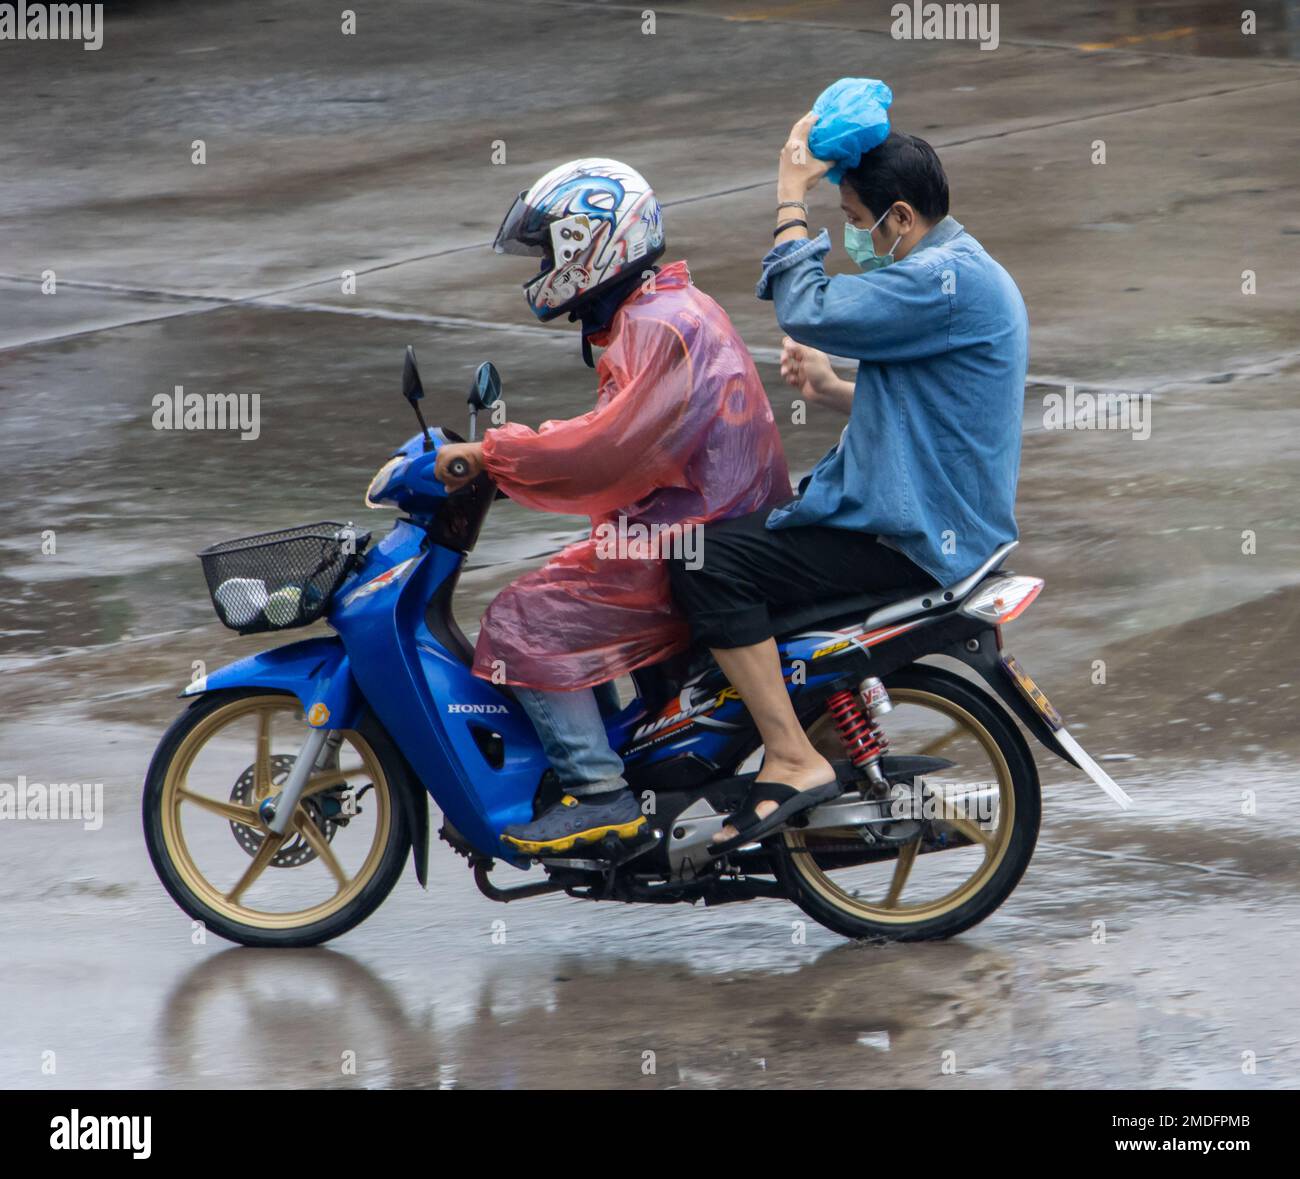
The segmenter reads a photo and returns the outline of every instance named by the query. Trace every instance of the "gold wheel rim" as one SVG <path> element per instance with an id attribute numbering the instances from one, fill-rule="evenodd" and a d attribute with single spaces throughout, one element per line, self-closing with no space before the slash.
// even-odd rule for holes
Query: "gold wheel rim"
<path id="1" fill-rule="evenodd" d="M 301 711 L 297 699 L 271 695 L 241 699 L 211 712 L 185 736 L 168 766 L 160 796 L 162 837 L 171 864 L 189 891 L 205 906 L 232 922 L 266 930 L 295 929 L 320 921 L 340 911 L 358 896 L 376 875 L 387 845 L 392 817 L 390 789 L 376 753 L 357 731 L 343 731 L 344 747 L 350 746 L 361 759 L 361 765 L 316 771 L 308 780 L 303 800 L 343 780 L 365 776 L 372 784 L 376 820 L 371 846 L 360 868 L 349 877 L 325 838 L 300 801 L 289 831 L 278 837 L 270 834 L 254 809 L 187 791 L 189 772 L 201 750 L 225 728 L 251 715 L 257 716 L 253 793 L 258 802 L 272 793 L 270 741 L 271 718 L 277 713 L 295 714 Z M 297 834 L 310 846 L 335 882 L 335 892 L 325 900 L 303 909 L 280 912 L 252 908 L 242 902 L 244 896 L 291 834 Z M 202 873 L 185 837 L 180 808 L 188 804 L 230 822 L 242 823 L 265 837 L 239 880 L 224 892 Z"/>
<path id="2" fill-rule="evenodd" d="M 894 858 L 895 870 L 881 903 L 872 904 L 840 887 L 815 861 L 815 842 L 810 849 L 805 832 L 791 828 L 783 836 L 786 848 L 795 853 L 789 857 L 794 870 L 808 887 L 837 907 L 856 917 L 887 925 L 911 925 L 939 918 L 964 905 L 988 884 L 1004 859 L 1015 828 L 1015 799 L 1011 770 L 991 733 L 968 711 L 936 693 L 910 688 L 890 689 L 890 696 L 895 705 L 911 703 L 942 713 L 957 725 L 953 732 L 915 752 L 933 757 L 963 731 L 974 737 L 988 756 L 998 779 L 999 812 L 997 830 L 986 834 L 970 819 L 948 816 L 941 820 L 983 848 L 982 863 L 965 882 L 941 896 L 912 906 L 902 900 L 913 865 L 918 857 L 919 838 L 902 846 Z M 814 745 L 834 731 L 833 719 L 826 713 L 807 732 Z M 816 836 L 833 836 L 836 829 L 819 829 Z"/>

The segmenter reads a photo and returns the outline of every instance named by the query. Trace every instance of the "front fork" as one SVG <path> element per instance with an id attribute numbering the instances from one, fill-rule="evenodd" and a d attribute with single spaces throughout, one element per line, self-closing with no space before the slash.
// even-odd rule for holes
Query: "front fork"
<path id="1" fill-rule="evenodd" d="M 338 738 L 331 742 L 333 731 L 321 728 L 311 728 L 295 760 L 285 784 L 279 793 L 263 801 L 259 808 L 259 813 L 272 833 L 279 835 L 285 834 L 311 776 L 318 768 L 317 763 L 325 751 L 338 749 Z"/>

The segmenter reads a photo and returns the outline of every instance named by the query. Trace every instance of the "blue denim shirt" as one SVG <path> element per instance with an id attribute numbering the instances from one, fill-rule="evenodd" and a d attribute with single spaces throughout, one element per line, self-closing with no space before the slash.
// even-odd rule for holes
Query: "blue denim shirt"
<path id="1" fill-rule="evenodd" d="M 816 239 L 781 243 L 766 255 L 756 295 L 774 301 L 778 323 L 797 342 L 860 361 L 849 422 L 838 444 L 816 466 L 797 499 L 769 514 L 768 528 L 821 525 L 874 533 L 943 584 L 958 580 L 976 569 L 999 545 L 1017 537 L 1014 503 L 1019 464 L 1028 331 L 1026 309 L 1014 281 L 954 219 L 946 216 L 899 262 L 867 274 L 827 276 L 822 261 L 831 244 L 825 229 Z"/>

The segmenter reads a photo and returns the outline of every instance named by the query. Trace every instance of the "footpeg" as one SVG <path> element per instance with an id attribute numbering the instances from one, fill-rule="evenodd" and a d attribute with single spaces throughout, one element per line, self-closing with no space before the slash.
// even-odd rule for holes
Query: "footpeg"
<path id="1" fill-rule="evenodd" d="M 662 832 L 656 829 L 631 840 L 622 839 L 614 835 L 606 835 L 597 843 L 587 845 L 588 858 L 574 858 L 567 854 L 547 855 L 543 854 L 535 857 L 536 862 L 546 865 L 593 871 L 608 871 L 642 855 L 659 844 L 662 839 Z"/>

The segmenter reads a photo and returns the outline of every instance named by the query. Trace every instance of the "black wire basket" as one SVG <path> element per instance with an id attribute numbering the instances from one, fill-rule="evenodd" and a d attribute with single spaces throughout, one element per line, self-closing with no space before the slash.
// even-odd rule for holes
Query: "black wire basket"
<path id="1" fill-rule="evenodd" d="M 307 626 L 325 614 L 331 599 L 368 544 L 370 533 L 358 533 L 350 526 L 324 522 L 221 542 L 198 553 L 216 613 L 224 625 L 244 635 Z"/>

